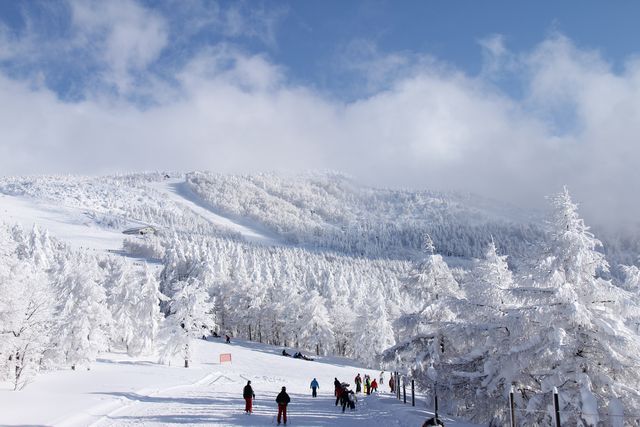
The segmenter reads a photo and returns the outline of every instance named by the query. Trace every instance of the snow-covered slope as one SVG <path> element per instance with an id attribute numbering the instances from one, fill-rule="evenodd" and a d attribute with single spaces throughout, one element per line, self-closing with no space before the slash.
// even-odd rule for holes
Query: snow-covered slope
<path id="1" fill-rule="evenodd" d="M 342 414 L 341 408 L 334 405 L 333 388 L 334 377 L 351 384 L 357 373 L 368 373 L 377 378 L 379 371 L 367 370 L 346 359 L 327 357 L 309 361 L 280 356 L 282 348 L 235 340 L 230 345 L 213 338 L 208 341 L 193 341 L 196 351 L 195 363 L 188 369 L 183 368 L 179 359 L 172 366 L 160 365 L 149 359 L 135 359 L 119 354 L 105 353 L 89 370 L 48 372 L 37 377 L 29 387 L 20 392 L 9 391 L 5 385 L 0 390 L 0 425 L 113 426 L 134 425 L 159 426 L 176 424 L 221 426 L 238 425 L 272 425 L 277 409 L 274 397 L 284 385 L 292 398 L 289 408 L 290 424 L 306 426 L 358 426 L 362 425 L 417 426 L 432 414 L 425 409 L 426 403 L 420 399 L 415 408 L 403 404 L 391 395 L 387 386 L 383 386 L 377 395 L 359 397 L 359 404 L 356 411 Z M 242 390 L 247 381 L 251 380 L 256 396 L 253 415 L 245 415 Z M 315 400 L 310 396 L 309 384 L 315 376 L 321 387 Z M 220 353 L 231 353 L 232 363 L 219 363 Z M 448 426 L 471 426 L 464 423 L 448 420 Z"/>

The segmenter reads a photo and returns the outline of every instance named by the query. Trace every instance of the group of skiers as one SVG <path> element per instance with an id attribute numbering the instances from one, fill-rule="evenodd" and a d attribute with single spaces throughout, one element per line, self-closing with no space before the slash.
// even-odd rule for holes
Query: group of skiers
<path id="1" fill-rule="evenodd" d="M 283 420 L 285 426 L 287 423 L 287 407 L 290 402 L 290 397 L 286 392 L 286 388 L 287 387 L 283 386 L 280 392 L 277 396 L 275 400 L 278 406 L 277 424 L 280 425 Z M 248 381 L 243 391 L 243 396 L 245 400 L 245 414 L 251 414 L 252 412 L 253 399 L 255 399 L 255 394 L 251 385 L 251 381 Z"/>
<path id="2" fill-rule="evenodd" d="M 338 406 L 339 402 L 341 404 L 343 414 L 345 411 L 347 406 L 352 410 L 354 410 L 357 402 L 357 398 L 353 390 L 349 390 L 349 384 L 347 383 L 341 382 L 335 377 L 334 384 L 335 389 L 334 393 L 336 397 L 335 406 Z"/>
<path id="3" fill-rule="evenodd" d="M 371 380 L 371 377 L 367 374 L 364 375 L 364 380 L 358 373 L 354 380 L 356 387 L 356 393 L 362 392 L 362 388 L 364 385 L 364 393 L 369 395 L 373 392 L 377 392 L 378 384 L 376 379 Z M 381 373 L 381 381 L 383 381 L 383 373 Z"/>
<path id="4" fill-rule="evenodd" d="M 351 384 L 340 382 L 336 377 L 334 381 L 335 395 L 335 406 L 341 405 L 343 413 L 348 406 L 351 410 L 355 410 L 357 399 L 356 393 L 361 393 L 364 385 L 364 393 L 368 395 L 378 390 L 378 382 L 376 378 L 372 379 L 367 373 L 362 378 L 358 372 L 354 380 L 356 387 L 355 392 L 349 388 Z M 282 420 L 287 425 L 287 407 L 290 402 L 290 398 L 286 391 L 286 387 L 283 386 L 280 393 L 276 396 L 276 402 L 278 406 L 277 424 L 280 425 Z M 253 409 L 253 401 L 255 398 L 255 394 L 251 385 L 251 381 L 248 381 L 243 391 L 243 397 L 245 400 L 245 413 L 251 414 Z M 320 387 L 316 378 L 313 378 L 310 384 L 313 399 L 317 397 L 317 391 Z M 392 394 L 394 390 L 395 380 L 392 374 L 389 383 Z M 384 371 L 380 373 L 379 383 L 384 385 Z M 290 356 L 285 352 L 287 351 L 283 350 L 283 355 Z"/>

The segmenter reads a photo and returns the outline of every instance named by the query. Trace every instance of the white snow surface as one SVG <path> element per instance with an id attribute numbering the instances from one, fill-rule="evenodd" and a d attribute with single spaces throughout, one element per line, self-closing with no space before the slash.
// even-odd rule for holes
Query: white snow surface
<path id="1" fill-rule="evenodd" d="M 125 236 L 121 232 L 100 227 L 90 218 L 90 212 L 77 208 L 60 205 L 59 203 L 47 202 L 26 196 L 0 194 L 0 219 L 8 224 L 19 223 L 27 230 L 35 224 L 40 228 L 48 230 L 52 235 L 76 248 L 87 248 L 104 251 L 111 250 L 120 250 Z M 132 226 L 139 223 L 131 222 Z"/>
<path id="2" fill-rule="evenodd" d="M 250 342 L 234 340 L 231 344 L 225 344 L 219 339 L 193 341 L 196 357 L 190 368 L 184 369 L 180 360 L 175 360 L 172 366 L 160 365 L 149 359 L 136 359 L 120 354 L 106 353 L 88 370 L 65 370 L 42 373 L 24 390 L 15 393 L 8 384 L 0 384 L 0 425 L 7 426 L 21 425 L 92 426 L 98 427 L 132 425 L 159 426 L 165 425 L 254 426 L 272 425 L 277 411 L 275 398 L 281 387 L 286 386 L 291 399 L 288 411 L 290 425 L 313 426 L 418 426 L 432 415 L 420 397 L 415 408 L 403 403 L 390 394 L 387 386 L 383 385 L 379 393 L 369 396 L 360 395 L 356 411 L 343 413 L 334 405 L 333 388 L 334 377 L 352 384 L 357 373 L 378 377 L 379 371 L 363 369 L 350 360 L 334 357 L 322 357 L 309 361 L 281 356 L 282 348 Z M 253 414 L 245 415 L 242 391 L 250 379 L 256 395 Z M 318 398 L 311 398 L 309 384 L 315 376 L 320 384 Z M 472 425 L 443 416 L 446 426 L 463 427 Z M 232 363 L 219 363 L 220 353 L 231 353 Z"/>
<path id="3" fill-rule="evenodd" d="M 284 244 L 281 240 L 266 230 L 261 229 L 256 225 L 246 225 L 225 216 L 220 215 L 214 212 L 200 197 L 195 194 L 187 186 L 184 178 L 173 178 L 158 182 L 150 183 L 149 186 L 168 196 L 173 201 L 186 207 L 215 225 L 242 235 L 247 241 L 265 245 L 280 245 Z"/>

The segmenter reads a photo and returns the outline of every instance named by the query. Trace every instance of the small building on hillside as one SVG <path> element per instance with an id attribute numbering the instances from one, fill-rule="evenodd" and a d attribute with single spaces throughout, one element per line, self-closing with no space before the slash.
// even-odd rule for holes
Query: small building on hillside
<path id="1" fill-rule="evenodd" d="M 157 234 L 157 230 L 154 227 L 150 226 L 143 226 L 141 227 L 131 228 L 123 231 L 123 234 L 132 235 L 153 235 Z"/>

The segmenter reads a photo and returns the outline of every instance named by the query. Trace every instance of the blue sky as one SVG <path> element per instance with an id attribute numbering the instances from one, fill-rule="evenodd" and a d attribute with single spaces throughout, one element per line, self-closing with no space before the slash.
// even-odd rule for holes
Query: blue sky
<path id="1" fill-rule="evenodd" d="M 480 45 L 482 40 L 500 34 L 505 46 L 516 52 L 528 51 L 554 33 L 561 33 L 583 48 L 598 50 L 616 70 L 621 68 L 628 57 L 636 54 L 637 24 L 640 14 L 640 3 L 631 1 L 618 2 L 613 5 L 591 0 L 554 2 L 474 1 L 306 1 L 286 2 L 190 1 L 140 1 L 140 5 L 167 20 L 170 38 L 154 65 L 156 70 L 185 61 L 197 51 L 222 42 L 232 43 L 248 52 L 265 54 L 272 61 L 286 68 L 286 77 L 294 82 L 310 86 L 334 96 L 351 99 L 367 94 L 357 70 L 347 62 L 358 57 L 399 53 L 407 55 L 429 55 L 471 75 L 481 74 L 485 58 Z M 0 2 L 0 14 L 8 38 L 29 35 L 62 41 L 73 39 L 73 1 L 33 1 Z M 10 74 L 18 77 L 38 70 L 45 74 L 48 86 L 65 99 L 81 96 L 83 83 L 100 68 L 83 49 L 76 49 L 70 57 L 48 56 L 22 63 L 11 59 L 2 61 L 2 67 Z M 519 96 L 518 81 L 505 78 L 498 82 L 508 94 Z M 185 31 L 198 17 L 206 20 L 200 27 Z M 235 24 L 230 24 L 233 15 L 240 17 Z"/>
<path id="2" fill-rule="evenodd" d="M 640 3 L 628 1 L 609 3 L 590 1 L 304 1 L 286 2 L 175 0 L 82 0 L 42 1 L 0 2 L 0 170 L 5 174 L 64 173 L 105 173 L 144 170 L 208 169 L 224 172 L 339 170 L 371 185 L 470 191 L 526 205 L 543 204 L 545 196 L 567 184 L 593 218 L 606 218 L 613 210 L 625 221 L 637 222 L 640 203 L 613 188 L 636 195 L 640 189 L 636 160 L 640 155 L 640 78 L 639 33 Z"/>

